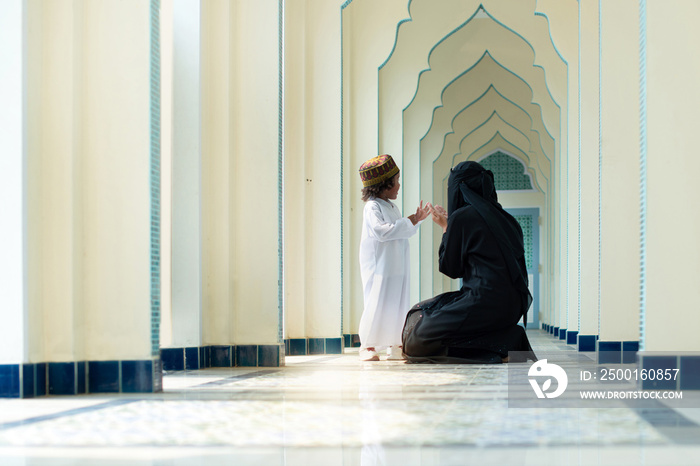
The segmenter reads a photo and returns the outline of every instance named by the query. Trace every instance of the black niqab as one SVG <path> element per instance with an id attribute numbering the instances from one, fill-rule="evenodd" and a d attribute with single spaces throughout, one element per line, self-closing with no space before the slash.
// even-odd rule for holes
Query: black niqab
<path id="1" fill-rule="evenodd" d="M 532 302 L 532 297 L 528 287 L 528 277 L 524 255 L 524 249 L 522 231 L 516 220 L 501 207 L 497 200 L 493 173 L 476 162 L 468 161 L 459 164 L 451 170 L 448 182 L 448 216 L 458 209 L 467 205 L 473 206 L 485 222 L 497 241 L 508 269 L 512 283 L 523 295 L 523 308 L 522 312 L 527 323 L 527 312 Z"/>

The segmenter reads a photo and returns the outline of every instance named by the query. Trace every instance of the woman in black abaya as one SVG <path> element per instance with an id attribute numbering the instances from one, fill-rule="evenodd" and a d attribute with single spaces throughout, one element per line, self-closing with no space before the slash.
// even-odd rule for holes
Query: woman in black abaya
<path id="1" fill-rule="evenodd" d="M 516 220 L 498 204 L 492 172 L 475 162 L 462 162 L 452 169 L 448 182 L 448 211 L 435 206 L 432 218 L 442 227 L 444 232 L 439 251 L 439 271 L 451 278 L 464 280 L 460 290 L 442 294 L 414 306 L 408 313 L 403 332 L 403 351 L 408 362 L 419 363 L 500 363 L 505 361 L 509 352 L 524 352 L 520 359 L 536 359 L 523 327 L 518 325 L 519 320 L 526 315 L 532 299 L 529 289 L 524 254 L 522 230 Z"/>

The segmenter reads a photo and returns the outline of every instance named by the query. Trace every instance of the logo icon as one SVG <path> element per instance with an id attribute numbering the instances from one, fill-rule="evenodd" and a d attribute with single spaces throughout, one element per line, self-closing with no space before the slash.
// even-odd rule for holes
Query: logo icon
<path id="1" fill-rule="evenodd" d="M 538 398 L 555 398 L 561 395 L 565 390 L 568 384 L 568 378 L 566 373 L 559 365 L 552 363 L 548 363 L 546 358 L 533 363 L 528 372 L 529 381 Z M 556 391 L 551 392 L 546 392 L 551 388 L 552 378 L 556 379 L 557 383 Z M 541 387 L 536 379 L 530 377 L 548 377 L 544 382 Z"/>

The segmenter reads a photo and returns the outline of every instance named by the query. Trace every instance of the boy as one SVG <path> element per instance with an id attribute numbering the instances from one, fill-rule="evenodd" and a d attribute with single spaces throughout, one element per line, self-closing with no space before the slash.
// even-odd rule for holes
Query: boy
<path id="1" fill-rule="evenodd" d="M 420 224 L 430 213 L 430 203 L 423 207 L 422 201 L 414 214 L 403 219 L 398 208 L 391 200 L 396 199 L 400 188 L 398 168 L 390 155 L 379 155 L 362 164 L 359 171 L 363 185 L 362 198 L 365 202 L 360 250 L 360 261 L 364 300 L 364 308 L 359 327 L 361 345 L 359 354 L 362 361 L 379 361 L 377 350 L 387 346 L 387 360 L 402 360 L 401 335 L 406 315 L 410 307 L 409 298 L 409 288 L 410 268 L 408 239 L 416 233 Z"/>

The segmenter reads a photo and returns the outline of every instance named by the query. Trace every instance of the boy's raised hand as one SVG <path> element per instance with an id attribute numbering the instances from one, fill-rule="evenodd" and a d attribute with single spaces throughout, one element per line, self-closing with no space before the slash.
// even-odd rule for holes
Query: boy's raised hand
<path id="1" fill-rule="evenodd" d="M 419 205 L 416 211 L 416 216 L 419 222 L 420 221 L 426 219 L 430 214 L 431 210 L 430 207 L 430 203 L 426 204 L 424 208 L 423 204 L 423 200 L 421 200 Z"/>
<path id="2" fill-rule="evenodd" d="M 425 219 L 430 215 L 431 211 L 431 207 L 429 203 L 424 207 L 423 205 L 423 201 L 421 200 L 419 205 L 415 213 L 416 214 L 409 215 L 408 217 L 414 225 L 421 221 Z"/>

